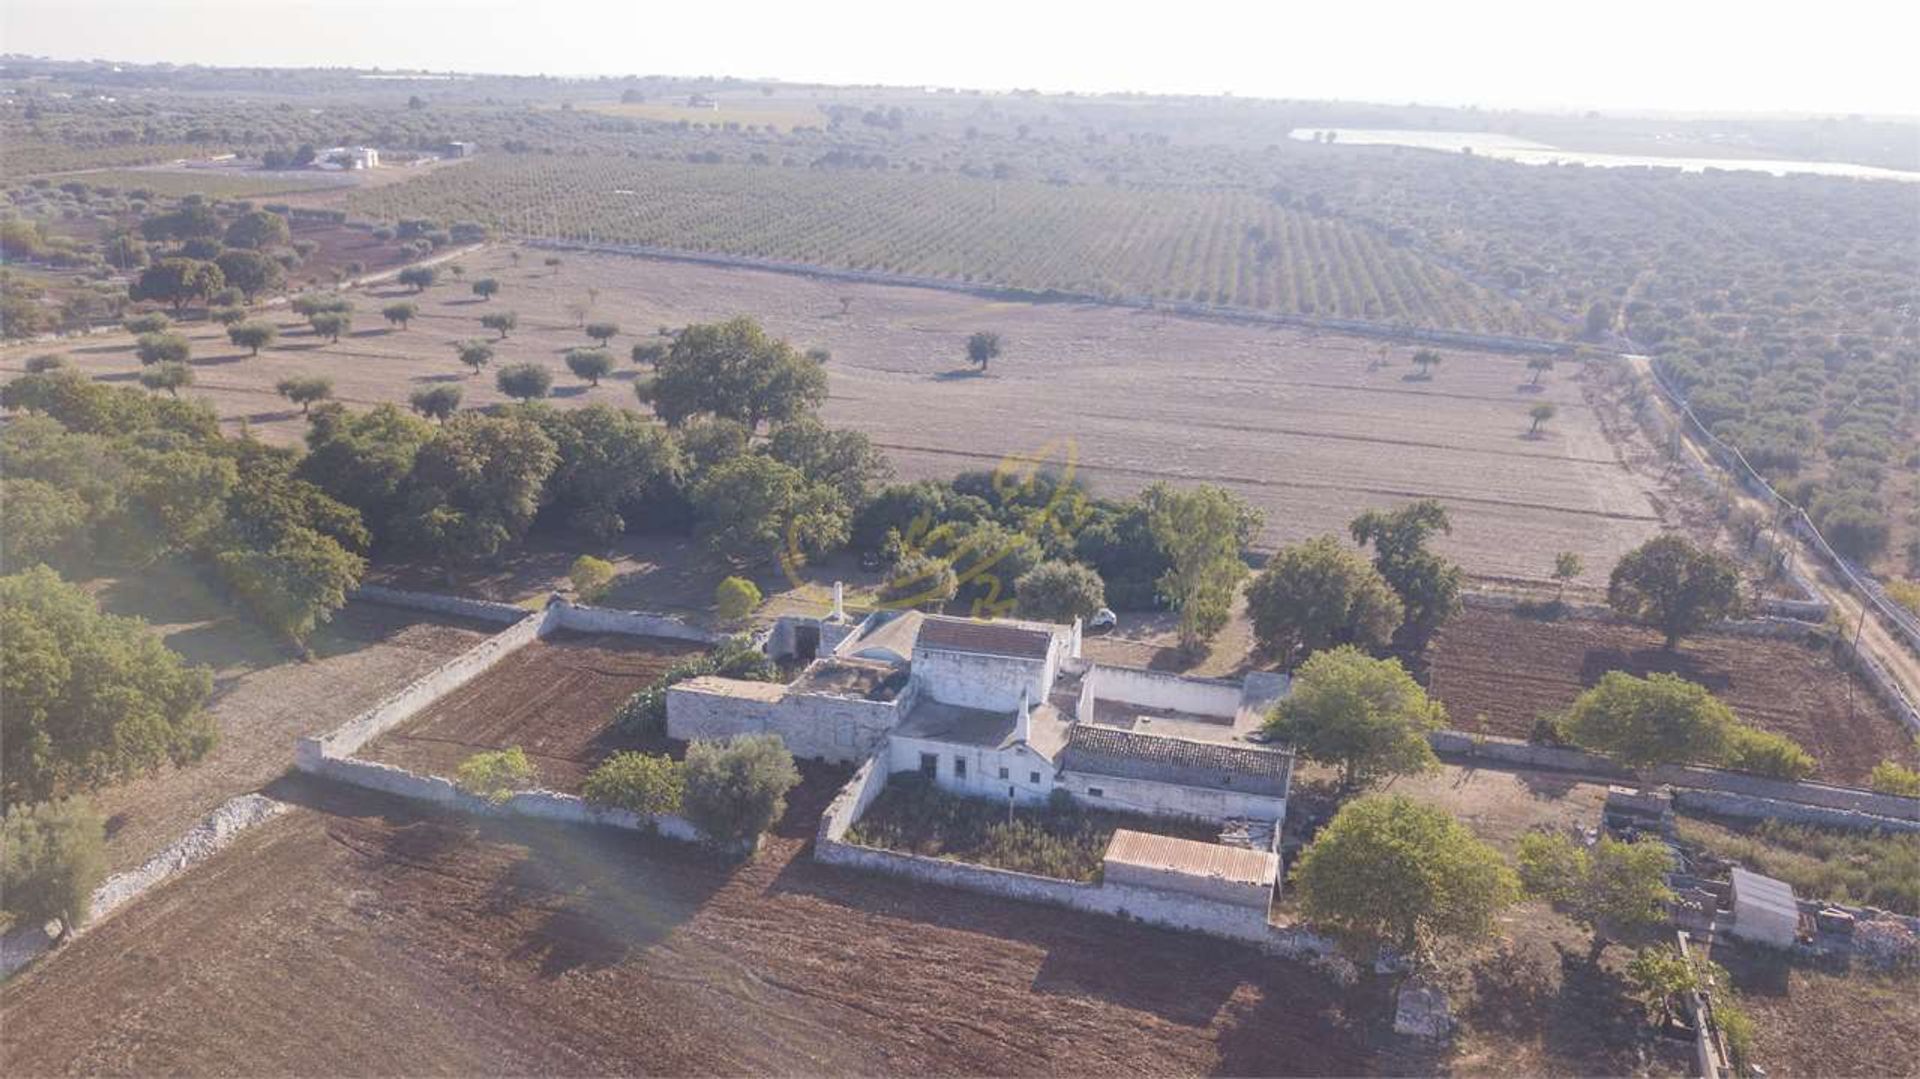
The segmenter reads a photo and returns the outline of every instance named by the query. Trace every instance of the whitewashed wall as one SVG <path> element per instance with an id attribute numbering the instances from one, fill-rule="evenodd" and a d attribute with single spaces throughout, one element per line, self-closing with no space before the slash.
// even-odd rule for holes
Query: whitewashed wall
<path id="1" fill-rule="evenodd" d="M 670 616 L 652 613 L 572 604 L 561 597 L 551 605 L 557 613 L 557 627 L 583 633 L 607 633 L 668 638 L 704 643 L 716 643 L 722 638 L 719 634 L 693 626 Z"/>
<path id="2" fill-rule="evenodd" d="M 1279 821 L 1285 817 L 1286 798 L 1196 787 L 1130 778 L 1105 776 L 1067 770 L 1059 774 L 1057 783 L 1077 799 L 1101 808 L 1165 816 L 1186 817 L 1214 821 L 1230 818 L 1245 818 Z"/>
<path id="3" fill-rule="evenodd" d="M 1039 660 L 1026 660 L 947 651 L 917 650 L 912 665 L 912 676 L 933 699 L 946 704 L 992 711 L 1010 711 L 1018 707 L 1024 691 L 1032 702 L 1044 702 L 1050 689 L 1049 663 Z"/>
<path id="4" fill-rule="evenodd" d="M 1094 682 L 1093 695 L 1099 700 L 1117 701 L 1151 708 L 1161 708 L 1201 715 L 1231 718 L 1238 712 L 1244 690 L 1240 683 L 1214 679 L 1194 678 L 1134 668 L 1113 667 L 1096 664 L 1084 678 Z"/>
<path id="5" fill-rule="evenodd" d="M 1055 784 L 1055 765 L 1025 746 L 1016 746 L 1003 749 L 980 746 L 962 746 L 951 743 L 910 737 L 896 733 L 887 739 L 887 762 L 894 772 L 920 772 L 922 753 L 934 754 L 938 760 L 935 783 L 943 789 L 965 796 L 1005 802 L 1012 787 L 1015 801 L 1021 804 L 1038 804 L 1047 799 Z M 966 777 L 956 777 L 954 764 L 956 757 L 967 760 Z M 1008 770 L 1006 779 L 999 775 L 1002 768 Z"/>
<path id="6" fill-rule="evenodd" d="M 405 608 L 423 610 L 481 620 L 510 624 L 518 622 L 530 613 L 529 609 L 513 604 L 432 593 L 395 589 L 374 585 L 362 585 L 354 591 L 351 598 Z"/>

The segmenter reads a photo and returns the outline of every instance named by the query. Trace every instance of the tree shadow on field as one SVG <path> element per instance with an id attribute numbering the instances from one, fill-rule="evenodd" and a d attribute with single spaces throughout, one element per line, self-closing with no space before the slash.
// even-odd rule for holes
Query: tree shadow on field
<path id="1" fill-rule="evenodd" d="M 418 383 L 435 383 L 466 382 L 472 375 L 456 373 L 444 373 L 446 374 L 423 375 L 411 377 L 410 381 Z"/>
<path id="2" fill-rule="evenodd" d="M 986 372 L 976 368 L 967 367 L 938 372 L 929 377 L 934 381 L 947 382 L 989 377 Z"/>
<path id="3" fill-rule="evenodd" d="M 250 423 L 268 423 L 281 422 L 299 417 L 303 414 L 298 409 L 285 409 L 287 410 L 267 411 L 248 414 L 243 418 Z"/>
<path id="4" fill-rule="evenodd" d="M 140 371 L 124 372 L 109 373 L 95 376 L 95 381 L 106 383 L 133 382 L 139 378 Z"/>
<path id="5" fill-rule="evenodd" d="M 1642 677 L 1655 673 L 1675 674 L 1719 694 L 1731 688 L 1731 678 L 1724 672 L 1707 670 L 1696 660 L 1682 652 L 1655 648 L 1628 650 L 1609 648 L 1589 649 L 1583 656 L 1580 677 L 1583 686 L 1592 687 L 1608 672 L 1618 670 Z"/>
<path id="6" fill-rule="evenodd" d="M 205 356 L 189 360 L 192 366 L 199 367 L 221 366 L 244 362 L 254 357 L 249 353 L 240 352 L 215 356 Z"/>
<path id="7" fill-rule="evenodd" d="M 1513 773 L 1532 797 L 1547 801 L 1556 801 L 1564 797 L 1581 783 L 1577 777 L 1548 772 L 1526 770 Z"/>
<path id="8" fill-rule="evenodd" d="M 1263 1075 L 1347 1075 L 1372 1074 L 1437 1076 L 1450 1074 L 1447 1045 L 1393 1035 L 1389 1025 L 1392 985 L 1387 979 L 1367 978 L 1345 989 L 1302 964 L 1266 959 L 1250 985 L 1227 1004 L 1217 1044 L 1220 1057 L 1211 1074 L 1226 1076 Z"/>
<path id="9" fill-rule="evenodd" d="M 551 391 L 551 396 L 555 398 L 570 398 L 582 396 L 588 393 L 593 387 L 582 384 L 557 387 Z"/>

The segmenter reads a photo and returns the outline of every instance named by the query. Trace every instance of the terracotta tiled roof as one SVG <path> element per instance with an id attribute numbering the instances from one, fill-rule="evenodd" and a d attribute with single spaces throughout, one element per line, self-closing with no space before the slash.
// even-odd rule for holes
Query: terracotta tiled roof
<path id="1" fill-rule="evenodd" d="M 933 650 L 954 651 L 1028 659 L 1045 659 L 1053 638 L 1048 632 L 1008 624 L 976 620 L 930 616 L 925 619 L 920 628 L 916 646 Z"/>
<path id="2" fill-rule="evenodd" d="M 1115 830 L 1103 860 L 1107 863 L 1174 872 L 1253 885 L 1272 885 L 1276 875 L 1276 862 L 1271 853 L 1124 829 Z"/>
<path id="3" fill-rule="evenodd" d="M 1062 770 L 1280 797 L 1287 796 L 1293 756 L 1281 750 L 1140 733 L 1082 723 L 1073 724 L 1059 762 Z"/>

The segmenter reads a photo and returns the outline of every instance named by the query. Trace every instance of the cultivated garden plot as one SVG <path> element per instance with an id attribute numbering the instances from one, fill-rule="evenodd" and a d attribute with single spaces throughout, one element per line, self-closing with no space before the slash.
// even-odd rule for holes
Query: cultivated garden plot
<path id="1" fill-rule="evenodd" d="M 475 375 L 456 360 L 455 341 L 494 339 L 495 364 L 534 361 L 555 372 L 555 404 L 636 404 L 629 383 L 645 370 L 625 361 L 635 342 L 667 343 L 659 330 L 749 313 L 800 347 L 830 350 L 827 422 L 864 431 L 885 448 L 902 477 L 948 477 L 961 469 L 992 468 L 1009 454 L 1075 455 L 1079 473 L 1103 493 L 1123 495 L 1157 480 L 1224 482 L 1268 512 L 1263 547 L 1336 531 L 1365 509 L 1432 495 L 1448 501 L 1456 530 L 1438 545 L 1479 576 L 1545 579 L 1555 550 L 1580 552 L 1592 580 L 1661 525 L 1651 482 L 1621 464 L 1586 399 L 1596 381 L 1567 359 L 1535 385 L 1522 357 L 1449 351 L 1428 378 L 1409 365 L 1412 347 L 1298 330 L 1179 318 L 1107 306 L 990 301 L 977 296 L 607 256 L 560 254 L 561 266 L 547 267 L 543 250 L 492 248 L 457 260 L 464 272 L 412 298 L 422 310 L 406 329 L 388 328 L 378 309 L 409 294 L 396 284 L 357 293 L 353 329 L 335 343 L 314 335 L 289 311 L 269 309 L 282 338 L 255 358 L 228 343 L 221 327 L 191 323 L 197 394 L 272 442 L 295 442 L 305 429 L 300 409 L 274 394 L 275 383 L 294 375 L 326 375 L 340 400 L 362 408 L 441 383 L 461 386 L 466 408 L 503 402 L 490 369 Z M 617 321 L 616 373 L 594 388 L 565 369 L 566 350 L 589 344 L 582 320 Z M 77 342 L 69 351 L 81 368 L 106 379 L 132 382 L 139 368 L 127 336 Z M 1002 333 L 1008 351 L 982 374 L 967 367 L 964 340 L 982 328 Z M 510 309 L 519 319 L 505 340 L 480 325 L 481 315 Z M 15 372 L 43 346 L 0 352 L 0 371 Z M 472 296 L 467 283 L 487 275 L 502 283 L 491 301 Z M 1544 402 L 1558 413 L 1533 435 L 1528 410 Z"/>
<path id="2" fill-rule="evenodd" d="M 363 749 L 357 756 L 429 774 L 452 777 L 463 760 L 478 752 L 520 746 L 538 771 L 541 784 L 552 790 L 574 793 L 588 772 L 609 754 L 627 749 L 663 750 L 664 741 L 622 732 L 611 726 L 615 710 L 632 694 L 646 687 L 677 660 L 705 650 L 689 642 L 614 634 L 581 634 L 563 630 L 546 639 L 535 640 Z"/>
<path id="3" fill-rule="evenodd" d="M 1563 709 L 1608 671 L 1617 669 L 1643 676 L 1655 672 L 1676 673 L 1706 686 L 1748 724 L 1786 736 L 1801 745 L 1817 761 L 1816 780 L 1863 786 L 1874 764 L 1889 758 L 1911 766 L 1920 760 L 1912 737 L 1864 682 L 1839 668 L 1826 649 L 1795 641 L 1707 633 L 1685 638 L 1675 652 L 1662 651 L 1660 633 L 1642 628 L 1589 620 L 1547 621 L 1469 607 L 1444 626 L 1431 648 L 1431 692 L 1447 707 L 1450 725 L 1457 729 L 1526 739 L 1540 715 Z"/>

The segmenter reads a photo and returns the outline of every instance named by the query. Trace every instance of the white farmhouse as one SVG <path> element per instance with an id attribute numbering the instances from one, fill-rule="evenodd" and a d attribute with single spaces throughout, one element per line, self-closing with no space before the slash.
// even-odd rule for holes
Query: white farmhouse
<path id="1" fill-rule="evenodd" d="M 1258 732 L 1268 708 L 1287 691 L 1283 675 L 1255 674 L 1243 683 L 1092 664 L 1080 656 L 1080 626 L 966 619 L 909 612 L 879 612 L 851 629 L 832 622 L 779 626 L 772 639 L 830 648 L 787 687 L 709 677 L 684 682 L 668 692 L 668 733 L 677 739 L 714 738 L 761 732 L 777 732 L 796 755 L 855 762 L 880 753 L 889 772 L 921 772 L 945 790 L 1031 805 L 1062 789 L 1087 804 L 1159 815 L 1276 822 L 1284 817 L 1293 759 L 1290 752 L 1261 743 Z"/>

